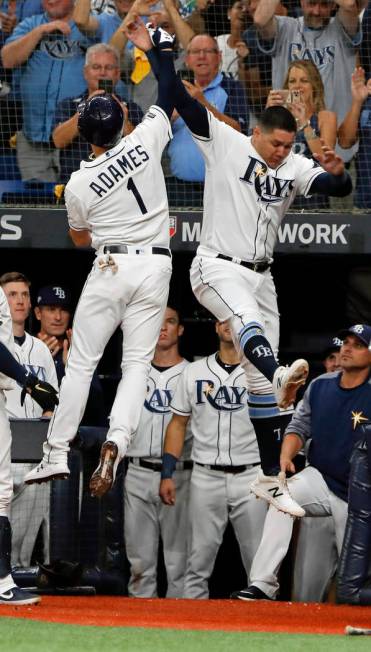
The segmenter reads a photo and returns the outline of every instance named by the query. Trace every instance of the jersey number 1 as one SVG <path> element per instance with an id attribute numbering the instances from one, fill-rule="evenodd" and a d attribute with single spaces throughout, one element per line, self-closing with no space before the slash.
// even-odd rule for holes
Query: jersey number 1
<path id="1" fill-rule="evenodd" d="M 128 189 L 132 192 L 137 202 L 142 214 L 146 214 L 148 212 L 146 207 L 140 194 L 132 178 L 129 178 L 127 185 Z"/>

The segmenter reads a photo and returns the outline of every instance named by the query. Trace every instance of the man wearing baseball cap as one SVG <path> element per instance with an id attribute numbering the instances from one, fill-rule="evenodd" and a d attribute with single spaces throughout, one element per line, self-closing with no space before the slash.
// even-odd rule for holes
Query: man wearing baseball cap
<path id="1" fill-rule="evenodd" d="M 65 368 L 73 330 L 69 327 L 72 315 L 72 299 L 70 290 L 64 285 L 56 284 L 42 287 L 38 292 L 36 298 L 35 316 L 40 322 L 40 329 L 37 335 L 48 347 L 54 359 L 59 386 L 65 374 Z M 99 426 L 107 426 L 107 420 L 103 389 L 96 370 L 93 376 L 86 408 L 82 421 L 82 425 Z"/>
<path id="2" fill-rule="evenodd" d="M 68 329 L 71 317 L 71 293 L 67 287 L 59 285 L 49 285 L 43 287 L 38 291 L 36 299 L 36 306 L 34 310 L 36 318 L 40 321 L 40 330 L 37 335 L 48 347 L 55 361 L 59 385 L 64 374 L 64 367 L 66 362 L 71 334 L 71 329 Z"/>
<path id="3" fill-rule="evenodd" d="M 323 350 L 321 358 L 323 364 L 325 368 L 326 372 L 331 372 L 336 371 L 340 369 L 340 364 L 339 360 L 342 341 L 339 336 L 335 336 L 330 339 L 326 346 Z"/>
<path id="4" fill-rule="evenodd" d="M 370 363 L 371 325 L 357 324 L 339 332 L 338 337 L 343 340 L 340 351 L 340 370 L 317 377 L 309 385 L 296 409 L 284 435 L 281 452 L 280 463 L 282 471 L 295 473 L 293 459 L 309 439 L 308 458 L 309 465 L 288 480 L 288 486 L 294 500 L 305 509 L 306 515 L 315 517 L 324 516 L 331 518 L 335 533 L 337 558 L 340 554 L 347 519 L 350 460 L 354 448 L 363 436 L 362 425 L 371 420 L 371 368 Z M 262 538 L 251 568 L 248 588 L 235 592 L 232 596 L 242 600 L 275 599 L 279 590 L 278 571 L 285 556 L 292 536 L 293 520 L 270 505 L 265 521 Z"/>

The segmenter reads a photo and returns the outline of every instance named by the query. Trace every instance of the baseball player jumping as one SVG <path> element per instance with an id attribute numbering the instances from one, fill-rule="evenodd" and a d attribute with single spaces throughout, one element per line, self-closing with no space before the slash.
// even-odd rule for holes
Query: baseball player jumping
<path id="1" fill-rule="evenodd" d="M 172 38 L 158 34 L 160 40 L 158 60 L 161 77 L 157 104 L 151 107 L 142 121 L 130 135 L 122 138 L 124 115 L 122 107 L 112 95 L 91 96 L 80 108 L 78 123 L 80 132 L 92 146 L 94 158 L 87 162 L 82 162 L 80 170 L 73 173 L 65 191 L 71 238 L 77 246 L 93 246 L 97 251 L 97 257 L 82 292 L 74 318 L 70 351 L 60 391 L 60 404 L 50 424 L 42 462 L 24 478 L 27 483 L 47 481 L 57 477 L 69 477 L 67 457 L 70 442 L 74 439 L 85 408 L 93 373 L 109 339 L 119 325 L 123 332 L 122 375 L 111 412 L 107 440 L 102 446 L 99 464 L 90 481 L 92 496 L 100 496 L 110 489 L 115 478 L 118 463 L 122 459 L 137 428 L 146 393 L 146 385 L 151 361 L 160 330 L 167 301 L 172 266 L 169 245 L 169 216 L 165 185 L 161 164 L 161 155 L 171 136 L 170 117 L 173 111 Z"/>
<path id="2" fill-rule="evenodd" d="M 262 465 L 262 469 L 251 487 L 255 494 L 264 498 L 281 510 L 296 516 L 304 516 L 304 511 L 290 498 L 284 474 L 280 474 L 279 457 L 282 433 L 291 417 L 293 403 L 298 389 L 306 380 L 309 366 L 305 360 L 297 360 L 288 369 L 278 365 L 279 319 L 275 287 L 270 270 L 278 229 L 283 217 L 297 195 L 319 194 L 345 196 L 351 191 L 352 183 L 341 158 L 325 145 L 317 158 L 319 164 L 291 152 L 297 129 L 296 121 L 290 112 L 282 107 L 272 107 L 264 111 L 250 138 L 219 121 L 203 106 L 188 94 L 179 78 L 175 87 L 175 107 L 189 128 L 204 157 L 206 167 L 203 222 L 200 244 L 191 267 L 191 284 L 197 300 L 221 321 L 230 320 L 235 345 L 240 353 L 242 365 L 248 377 L 250 416 L 256 432 Z M 147 29 L 137 21 L 127 28 L 128 37 L 151 57 L 152 43 Z"/>

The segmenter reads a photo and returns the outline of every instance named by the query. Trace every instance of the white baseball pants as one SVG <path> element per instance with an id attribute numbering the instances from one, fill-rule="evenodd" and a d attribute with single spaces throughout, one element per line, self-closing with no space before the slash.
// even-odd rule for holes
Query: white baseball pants
<path id="1" fill-rule="evenodd" d="M 2 389 L 0 389 L 0 515 L 8 518 L 13 491 L 13 482 L 11 470 L 11 432 L 8 418 L 6 410 L 6 401 L 4 393 Z"/>
<path id="2" fill-rule="evenodd" d="M 208 582 L 213 570 L 218 551 L 223 539 L 223 534 L 230 518 L 240 549 L 243 564 L 248 577 L 251 564 L 259 544 L 267 511 L 265 501 L 257 500 L 249 490 L 249 486 L 256 476 L 257 467 L 252 467 L 240 473 L 234 474 L 213 470 L 195 464 L 192 472 L 191 481 L 189 508 L 190 530 L 190 549 L 185 581 L 184 598 L 208 599 L 209 595 Z"/>
<path id="3" fill-rule="evenodd" d="M 43 533 L 43 545 L 44 563 L 49 563 L 49 549 L 50 545 L 49 534 L 50 488 L 50 483 L 26 485 L 23 480 L 26 473 L 34 468 L 34 463 L 13 463 L 11 467 L 13 480 L 13 498 L 12 498 L 9 518 L 12 530 L 12 542 L 11 561 L 13 567 L 30 567 L 31 559 L 38 533 L 41 526 Z"/>
<path id="4" fill-rule="evenodd" d="M 159 334 L 167 302 L 172 265 L 171 258 L 164 255 L 143 255 L 115 254 L 111 256 L 117 265 L 117 272 L 108 267 L 101 271 L 96 260 L 81 294 L 74 318 L 72 340 L 66 367 L 66 374 L 62 381 L 59 398 L 60 402 L 51 420 L 44 448 L 44 457 L 50 461 L 66 461 L 69 444 L 76 434 L 85 409 L 93 373 L 111 336 L 120 325 L 123 332 L 122 375 L 110 415 L 110 426 L 106 438 L 117 443 L 120 459 L 124 456 L 133 435 L 137 428 L 146 393 L 146 385 L 150 364 Z"/>
<path id="5" fill-rule="evenodd" d="M 238 336 L 242 328 L 250 322 L 257 322 L 261 325 L 274 353 L 277 359 L 279 340 L 279 315 L 275 288 L 272 276 L 269 270 L 259 273 L 231 262 L 209 256 L 196 256 L 192 263 L 190 274 L 191 286 L 198 301 L 220 321 L 230 321 L 234 343 L 241 356 L 241 363 L 246 373 L 250 392 L 263 394 L 272 393 L 271 383 L 246 359 L 240 348 Z"/>
<path id="6" fill-rule="evenodd" d="M 129 596 L 148 598 L 157 597 L 157 567 L 159 540 L 161 535 L 168 587 L 167 598 L 182 598 L 184 591 L 184 580 L 187 558 L 187 550 L 189 530 L 188 513 L 189 489 L 191 470 L 183 470 L 175 471 L 173 477 L 176 487 L 176 502 L 174 506 L 164 505 L 159 497 L 160 473 L 130 463 L 124 484 L 124 528 L 126 551 L 131 567 L 131 573 L 128 589 Z"/>
<path id="7" fill-rule="evenodd" d="M 281 564 L 288 550 L 292 534 L 294 519 L 289 515 L 279 511 L 274 507 L 270 505 L 265 521 L 262 538 L 251 568 L 249 584 L 256 586 L 273 599 L 279 590 L 277 575 Z M 331 492 L 320 472 L 313 467 L 309 466 L 288 480 L 289 489 L 293 499 L 303 507 L 308 516 L 325 516 L 333 518 L 337 551 L 339 556 L 341 550 L 347 517 L 347 503 Z"/>

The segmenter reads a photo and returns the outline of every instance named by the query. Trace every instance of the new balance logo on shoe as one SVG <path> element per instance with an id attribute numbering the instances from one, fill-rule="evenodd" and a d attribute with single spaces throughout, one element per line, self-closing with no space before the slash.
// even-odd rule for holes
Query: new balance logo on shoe
<path id="1" fill-rule="evenodd" d="M 282 491 L 281 492 L 279 486 L 277 486 L 267 489 L 267 491 L 274 497 L 272 498 L 276 498 L 284 495 Z"/>

